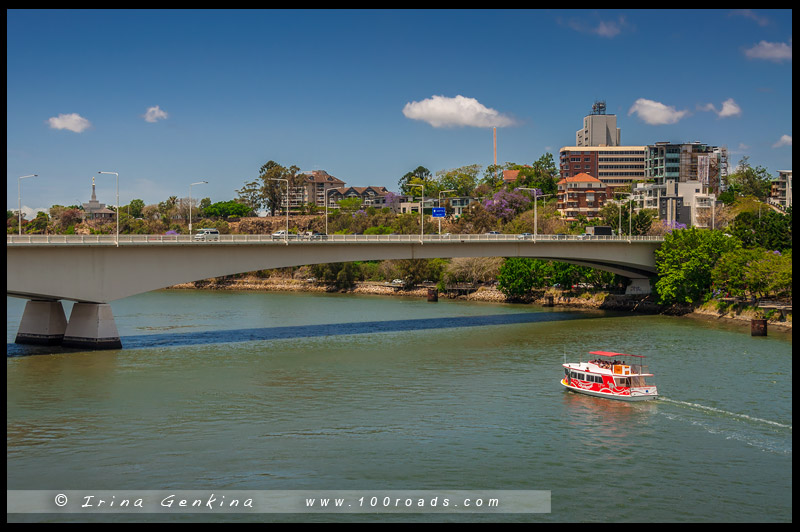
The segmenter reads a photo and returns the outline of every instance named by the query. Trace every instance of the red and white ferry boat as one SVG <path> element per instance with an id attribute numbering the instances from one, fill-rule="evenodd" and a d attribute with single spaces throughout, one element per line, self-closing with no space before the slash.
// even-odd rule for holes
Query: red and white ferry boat
<path id="1" fill-rule="evenodd" d="M 562 364 L 565 369 L 565 375 L 561 382 L 568 390 L 589 395 L 627 401 L 636 401 L 654 399 L 658 397 L 656 385 L 646 384 L 646 377 L 653 377 L 652 373 L 647 373 L 644 364 L 644 356 L 604 351 L 593 351 L 588 354 L 596 356 L 587 362 L 567 363 Z"/>

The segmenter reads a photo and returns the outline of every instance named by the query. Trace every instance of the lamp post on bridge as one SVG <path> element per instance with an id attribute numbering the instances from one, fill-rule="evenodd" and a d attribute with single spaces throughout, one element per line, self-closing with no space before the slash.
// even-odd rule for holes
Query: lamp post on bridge
<path id="1" fill-rule="evenodd" d="M 21 180 L 27 178 L 35 177 L 39 175 L 36 174 L 29 175 L 21 176 L 18 178 L 18 205 L 19 227 L 19 235 L 23 234 L 21 233 L 21 222 L 22 218 L 21 207 Z"/>
<path id="2" fill-rule="evenodd" d="M 116 210 L 115 214 L 116 220 L 116 246 L 119 247 L 119 174 L 116 172 L 109 172 L 101 171 L 97 173 L 99 174 L 116 175 Z"/>
<path id="3" fill-rule="evenodd" d="M 191 189 L 192 191 L 192 186 L 196 185 L 205 184 L 209 183 L 206 181 L 198 181 L 200 182 L 191 183 L 189 186 L 189 216 L 188 231 L 191 236 L 192 230 L 192 194 Z"/>
<path id="4" fill-rule="evenodd" d="M 550 194 L 545 195 L 540 193 L 542 189 L 536 188 L 532 188 L 518 187 L 519 190 L 528 190 L 533 192 L 534 204 L 534 226 L 533 241 L 536 242 L 538 233 L 538 214 L 537 210 L 538 200 L 539 197 L 543 198 L 548 197 L 553 195 Z"/>
<path id="5" fill-rule="evenodd" d="M 338 190 L 334 188 L 326 189 L 324 193 L 325 209 L 325 231 L 326 237 L 329 233 L 328 228 L 328 217 L 329 197 L 329 193 L 336 190 Z"/>

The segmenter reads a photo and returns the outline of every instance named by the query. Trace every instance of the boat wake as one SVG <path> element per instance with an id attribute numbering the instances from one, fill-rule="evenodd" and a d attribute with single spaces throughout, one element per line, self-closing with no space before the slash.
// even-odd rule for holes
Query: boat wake
<path id="1" fill-rule="evenodd" d="M 787 455 L 792 455 L 791 437 L 792 425 L 725 410 L 700 404 L 660 397 L 658 402 L 664 402 L 674 406 L 683 411 L 666 411 L 669 409 L 659 409 L 659 414 L 663 415 L 670 419 L 687 423 L 701 428 L 711 434 L 722 436 L 726 439 L 739 441 L 747 445 L 769 452 Z"/>
<path id="2" fill-rule="evenodd" d="M 789 425 L 773 421 L 738 413 L 731 412 L 716 408 L 695 403 L 675 400 L 661 396 L 659 400 L 699 410 L 703 410 L 730 417 L 742 419 L 749 421 L 765 424 L 787 429 L 792 430 L 792 425 Z"/>

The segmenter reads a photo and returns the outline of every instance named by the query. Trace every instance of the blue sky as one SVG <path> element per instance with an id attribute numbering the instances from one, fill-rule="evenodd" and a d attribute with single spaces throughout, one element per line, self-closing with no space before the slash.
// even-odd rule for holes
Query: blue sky
<path id="1" fill-rule="evenodd" d="M 100 171 L 118 172 L 121 205 L 137 197 L 148 204 L 188 195 L 191 182 L 209 181 L 192 188 L 192 197 L 227 201 L 270 160 L 307 170 L 322 169 L 353 186 L 380 185 L 396 191 L 398 179 L 421 164 L 433 173 L 469 164 L 493 164 L 493 127 L 497 128 L 497 162 L 528 163 L 575 143 L 575 134 L 595 100 L 605 100 L 609 114 L 616 114 L 624 145 L 696 141 L 728 148 L 733 165 L 743 157 L 773 173 L 792 168 L 792 10 L 415 10 L 341 11 L 245 10 L 175 11 L 7 10 L 7 207 L 16 211 L 19 176 L 39 174 L 22 182 L 24 206 L 34 209 L 88 201 L 94 175 L 100 202 L 115 204 L 115 177 L 96 174 Z"/>

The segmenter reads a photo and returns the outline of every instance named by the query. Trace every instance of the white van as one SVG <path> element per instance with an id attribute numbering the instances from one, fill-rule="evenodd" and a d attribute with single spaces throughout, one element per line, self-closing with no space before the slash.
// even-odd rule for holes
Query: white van
<path id="1" fill-rule="evenodd" d="M 213 228 L 202 228 L 195 234 L 194 239 L 196 241 L 219 241 L 220 237 L 220 234 L 218 230 Z"/>

